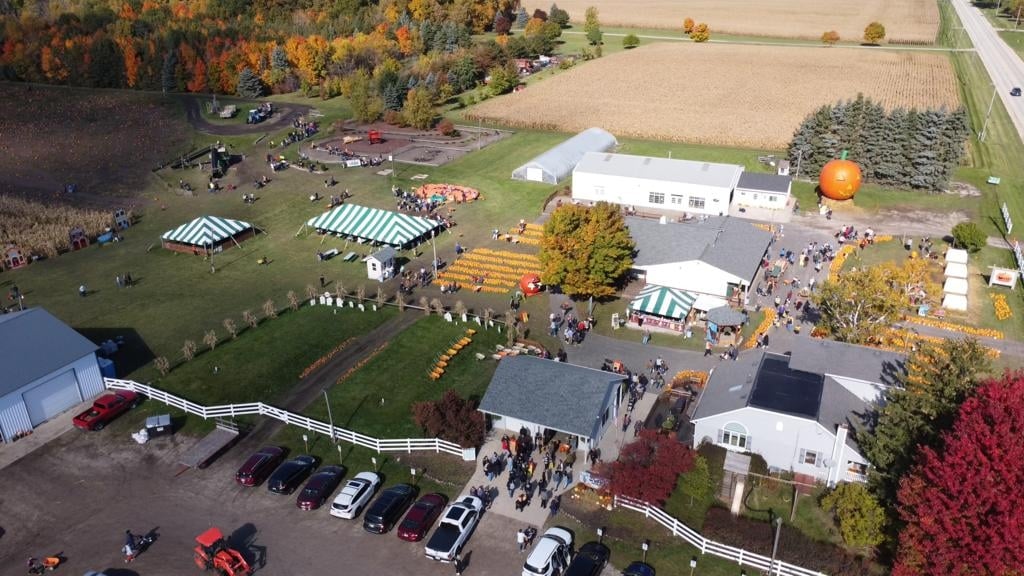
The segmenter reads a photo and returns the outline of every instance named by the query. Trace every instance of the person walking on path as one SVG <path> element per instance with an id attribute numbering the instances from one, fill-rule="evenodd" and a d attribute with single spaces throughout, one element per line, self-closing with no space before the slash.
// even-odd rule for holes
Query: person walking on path
<path id="1" fill-rule="evenodd" d="M 459 555 L 457 553 L 453 560 L 454 567 L 456 576 L 461 576 L 463 572 L 464 567 L 463 562 Z"/>
<path id="2" fill-rule="evenodd" d="M 551 499 L 553 495 L 550 489 L 544 489 L 541 493 L 541 502 L 540 504 L 542 509 L 547 508 L 548 504 Z"/>
<path id="3" fill-rule="evenodd" d="M 552 517 L 556 516 L 560 507 L 560 496 L 556 496 L 550 503 L 549 508 L 551 518 Z"/>
<path id="4" fill-rule="evenodd" d="M 517 533 L 516 539 L 518 547 L 520 553 L 524 551 L 526 544 L 527 539 L 525 533 L 523 529 L 519 529 Z"/>
<path id="5" fill-rule="evenodd" d="M 78 291 L 80 296 L 83 297 L 87 296 L 87 289 L 86 285 L 82 284 L 81 286 L 80 284 Z"/>
<path id="6" fill-rule="evenodd" d="M 712 355 L 712 344 L 710 340 L 706 340 L 705 343 L 704 357 L 706 357 Z"/>

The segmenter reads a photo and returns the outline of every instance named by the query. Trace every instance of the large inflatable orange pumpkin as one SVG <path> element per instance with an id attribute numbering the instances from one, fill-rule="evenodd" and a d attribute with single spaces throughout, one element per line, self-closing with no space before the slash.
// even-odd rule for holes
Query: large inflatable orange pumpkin
<path id="1" fill-rule="evenodd" d="M 856 193 L 860 187 L 862 178 L 860 169 L 856 163 L 847 159 L 845 150 L 841 159 L 830 160 L 822 169 L 819 179 L 819 186 L 822 194 L 831 199 L 841 201 L 851 199 Z"/>
<path id="2" fill-rule="evenodd" d="M 532 273 L 527 273 L 522 276 L 519 283 L 521 291 L 527 296 L 531 296 L 537 294 L 541 291 L 543 285 L 542 284 L 539 275 Z"/>

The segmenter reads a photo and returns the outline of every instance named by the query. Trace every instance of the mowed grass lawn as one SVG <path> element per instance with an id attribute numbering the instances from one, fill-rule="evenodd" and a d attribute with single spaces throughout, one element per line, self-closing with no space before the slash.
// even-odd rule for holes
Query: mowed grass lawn
<path id="1" fill-rule="evenodd" d="M 227 336 L 211 351 L 197 341 L 204 351 L 189 362 L 184 362 L 164 377 L 157 376 L 153 383 L 164 390 L 207 405 L 212 405 L 261 401 L 272 404 L 279 400 L 288 389 L 298 381 L 301 373 L 322 356 L 346 340 L 366 333 L 400 313 L 395 308 L 386 307 L 376 312 L 345 308 L 339 310 L 322 306 L 306 306 L 296 311 L 286 310 L 276 318 L 264 320 L 257 328 L 247 329 L 232 341 Z"/>
<path id="2" fill-rule="evenodd" d="M 263 165 L 267 139 L 253 146 L 254 136 L 225 139 L 234 143 L 233 154 L 246 154 L 246 161 L 232 168 L 223 185 L 236 184 L 241 189 L 211 194 L 203 191 L 207 172 L 166 170 L 139 184 L 143 204 L 139 223 L 123 233 L 124 242 L 102 247 L 96 245 L 0 275 L 0 290 L 16 283 L 25 295 L 27 306 L 43 306 L 73 327 L 109 337 L 125 335 L 135 358 L 119 363 L 130 368 L 118 375 L 134 377 L 134 368 L 158 356 L 179 359 L 186 338 L 201 344 L 204 331 L 214 329 L 224 339 L 223 319 L 230 318 L 242 326 L 242 311 L 251 310 L 262 318 L 261 307 L 269 297 L 280 309 L 287 304 L 286 293 L 293 291 L 304 300 L 307 285 L 318 286 L 321 274 L 329 282 L 342 280 L 350 292 L 364 284 L 368 296 L 375 294 L 377 283 L 366 279 L 365 265 L 358 261 L 346 263 L 337 258 L 320 264 L 314 256 L 317 249 L 353 250 L 362 255 L 371 249 L 303 231 L 304 222 L 324 210 L 324 202 L 310 203 L 309 196 L 316 192 L 324 195 L 323 176 L 290 169 L 272 175 Z M 492 227 L 509 228 L 521 218 L 535 219 L 553 186 L 511 181 L 511 170 L 564 138 L 558 134 L 520 133 L 441 168 L 399 165 L 394 183 L 406 189 L 419 183 L 409 177 L 428 173 L 427 182 L 449 182 L 479 188 L 484 200 L 456 207 L 452 214 L 457 223 L 451 234 L 439 235 L 436 245 L 438 256 L 450 261 L 457 240 L 466 245 L 489 239 Z M 161 249 L 161 234 L 202 214 L 245 220 L 257 226 L 264 233 L 214 257 L 215 274 L 202 258 Z M 345 170 L 332 166 L 330 173 L 339 181 L 334 193 L 349 188 L 355 204 L 394 209 L 390 178 L 377 175 L 370 168 Z M 253 206 L 241 203 L 241 192 L 252 192 L 252 177 L 266 172 L 274 181 L 256 194 L 260 198 Z M 427 265 L 432 249 L 427 245 L 399 254 L 414 266 Z M 137 283 L 131 289 L 117 289 L 114 276 L 129 272 Z M 197 191 L 194 198 L 176 194 L 179 178 L 190 182 Z M 498 295 L 489 306 L 504 311 L 506 297 Z M 194 143 L 211 143 L 216 137 L 196 135 Z M 91 295 L 81 299 L 76 290 L 84 283 Z M 272 263 L 260 267 L 256 261 L 265 255 Z M 384 289 L 390 296 L 395 290 L 393 282 Z"/>
<path id="3" fill-rule="evenodd" d="M 413 421 L 411 407 L 415 402 L 440 399 L 446 390 L 454 390 L 464 397 L 481 398 L 497 365 L 491 357 L 496 345 L 506 340 L 495 328 L 484 330 L 474 322 L 463 324 L 457 322 L 449 323 L 438 316 L 430 316 L 418 321 L 400 334 L 366 364 L 328 390 L 334 424 L 373 436 L 385 438 L 423 437 L 423 432 Z M 429 374 L 439 356 L 445 353 L 450 344 L 465 336 L 467 328 L 476 330 L 471 342 L 450 359 L 444 375 L 437 381 L 430 380 Z M 305 412 L 308 416 L 327 421 L 328 415 L 325 402 L 321 400 L 312 404 Z M 477 360 L 475 353 L 485 354 L 487 359 Z M 407 310 L 407 314 L 421 313 Z"/>

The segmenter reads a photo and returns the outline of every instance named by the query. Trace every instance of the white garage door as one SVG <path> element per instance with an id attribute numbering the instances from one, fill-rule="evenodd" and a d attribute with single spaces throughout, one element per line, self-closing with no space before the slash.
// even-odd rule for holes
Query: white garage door
<path id="1" fill-rule="evenodd" d="M 536 182 L 544 182 L 544 173 L 542 169 L 533 167 L 528 167 L 526 171 L 526 180 Z"/>
<path id="2" fill-rule="evenodd" d="M 82 401 L 74 375 L 74 371 L 70 370 L 23 393 L 23 398 L 33 426 L 36 426 Z"/>

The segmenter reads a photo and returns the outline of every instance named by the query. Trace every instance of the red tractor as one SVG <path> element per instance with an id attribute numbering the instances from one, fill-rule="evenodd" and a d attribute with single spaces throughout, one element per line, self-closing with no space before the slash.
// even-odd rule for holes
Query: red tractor
<path id="1" fill-rule="evenodd" d="M 383 140 L 380 131 L 376 130 L 368 130 L 368 140 L 371 145 L 375 144 L 379 144 L 383 142 Z"/>
<path id="2" fill-rule="evenodd" d="M 205 570 L 215 570 L 219 575 L 228 576 L 250 576 L 253 572 L 248 563 L 239 552 L 229 547 L 221 531 L 217 527 L 212 527 L 195 538 L 198 545 L 194 548 L 194 560 L 197 566 Z"/>

